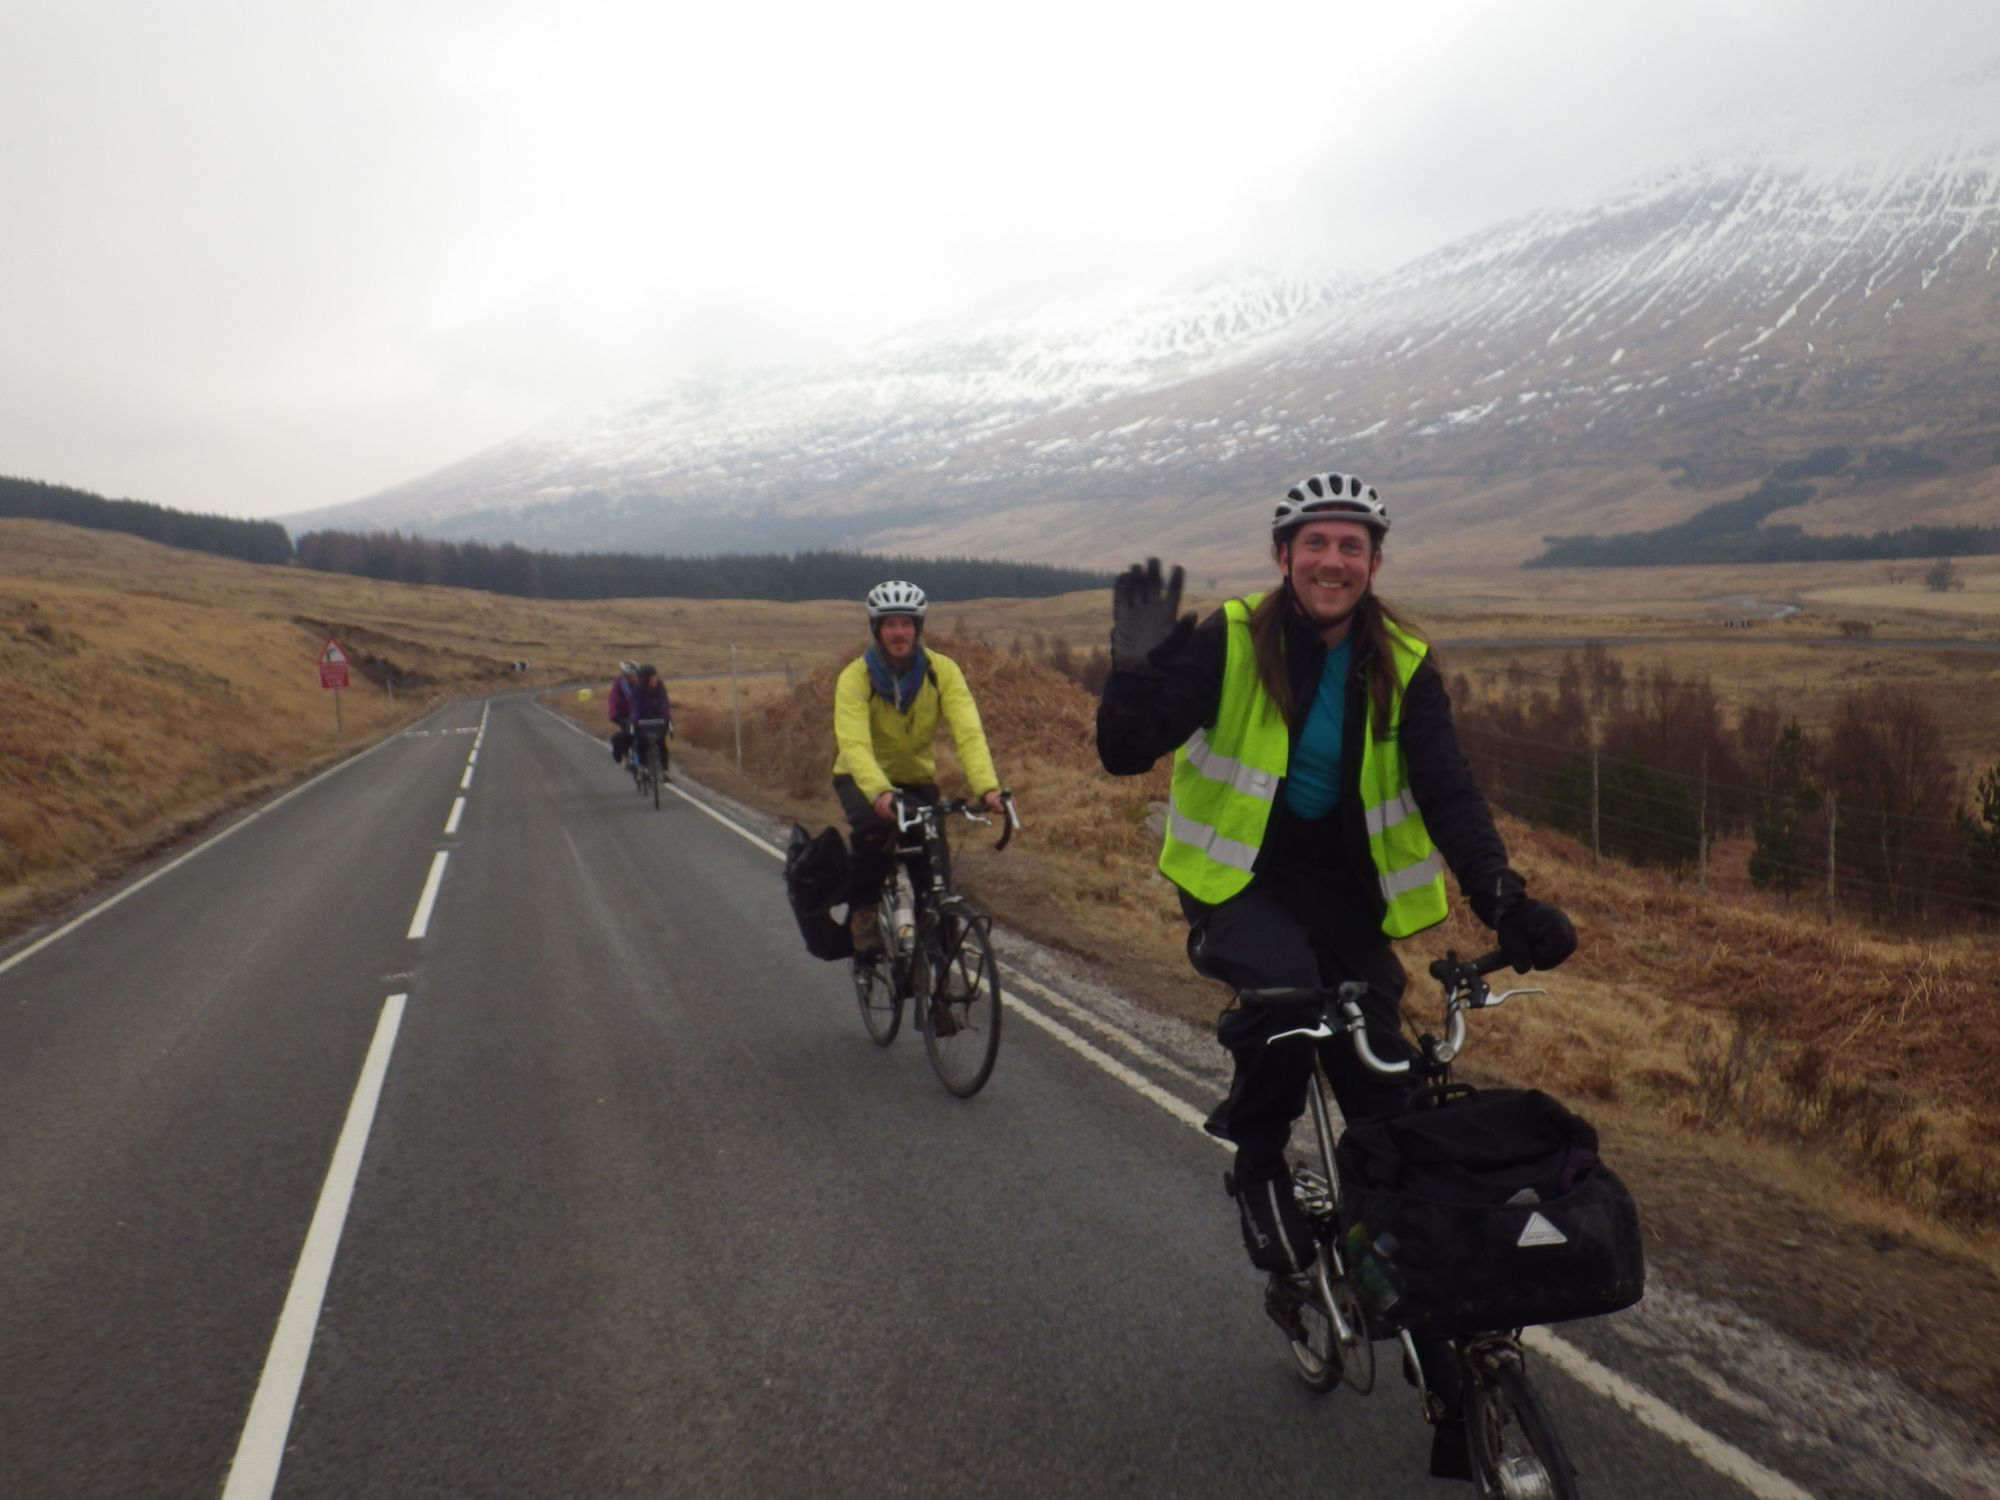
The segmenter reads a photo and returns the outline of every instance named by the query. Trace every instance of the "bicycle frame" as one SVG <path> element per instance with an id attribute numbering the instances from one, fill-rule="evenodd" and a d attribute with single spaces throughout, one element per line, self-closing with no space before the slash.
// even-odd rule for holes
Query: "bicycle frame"
<path id="1" fill-rule="evenodd" d="M 1466 1011 L 1493 1008 L 1520 994 L 1544 993 L 1538 988 L 1513 989 L 1494 996 L 1479 975 L 1482 967 L 1497 967 L 1499 953 L 1471 963 L 1459 963 L 1455 957 L 1432 966 L 1432 975 L 1445 989 L 1445 1037 L 1422 1033 L 1417 1057 L 1391 1061 L 1383 1059 L 1367 1040 L 1367 1021 L 1359 1003 L 1368 987 L 1353 983 L 1340 986 L 1314 1026 L 1280 1032 L 1267 1039 L 1267 1045 L 1295 1038 L 1313 1040 L 1312 1074 L 1307 1097 L 1324 1177 L 1324 1189 L 1336 1232 L 1340 1221 L 1340 1191 L 1332 1120 L 1333 1092 L 1318 1042 L 1346 1034 L 1363 1064 L 1376 1073 L 1391 1076 L 1418 1072 L 1429 1089 L 1450 1085 L 1453 1061 L 1462 1053 L 1467 1037 Z M 1522 1363 L 1518 1328 L 1461 1335 L 1450 1340 L 1464 1359 L 1489 1370 L 1502 1363 Z M 1397 1332 L 1407 1372 L 1416 1388 L 1427 1421 L 1434 1423 L 1442 1417 L 1444 1405 L 1426 1383 L 1413 1336 L 1407 1328 Z M 1322 1245 L 1334 1277 L 1344 1279 L 1347 1273 L 1336 1233 Z M 1271 999 L 1316 997 L 1326 1001 L 1324 992 L 1268 990 L 1242 993 Z M 1345 1338 L 1344 1317 L 1337 1306 L 1327 1308 L 1337 1332 Z M 1338 1008 L 1339 1024 L 1329 1024 L 1329 1011 Z"/>

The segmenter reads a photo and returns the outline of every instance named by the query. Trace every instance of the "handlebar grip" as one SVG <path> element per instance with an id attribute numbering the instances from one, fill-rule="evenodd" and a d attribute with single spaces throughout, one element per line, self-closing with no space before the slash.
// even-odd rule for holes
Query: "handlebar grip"
<path id="1" fill-rule="evenodd" d="M 1433 961 L 1428 970 L 1430 977 L 1440 984 L 1446 983 L 1454 972 L 1470 967 L 1477 975 L 1486 976 L 1508 965 L 1508 960 L 1503 950 L 1496 948 L 1469 963 L 1458 959 L 1455 953 L 1449 953 L 1445 958 Z"/>

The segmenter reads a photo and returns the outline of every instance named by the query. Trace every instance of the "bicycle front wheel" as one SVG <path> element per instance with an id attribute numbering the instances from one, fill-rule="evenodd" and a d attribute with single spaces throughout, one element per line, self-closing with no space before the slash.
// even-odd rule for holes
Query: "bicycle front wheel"
<path id="1" fill-rule="evenodd" d="M 1490 1362 L 1468 1361 L 1466 1400 L 1469 1448 L 1481 1500 L 1578 1500 L 1575 1476 L 1554 1427 L 1532 1388 L 1517 1354 Z"/>
<path id="2" fill-rule="evenodd" d="M 656 744 L 649 749 L 647 773 L 654 806 L 656 810 L 660 807 L 661 797 L 661 783 L 664 771 L 660 749 Z"/>
<path id="3" fill-rule="evenodd" d="M 898 1033 L 903 1015 L 902 1000 L 895 987 L 892 962 L 885 953 L 869 963 L 857 962 L 852 963 L 852 978 L 864 1025 L 872 1040 L 880 1047 L 889 1047 Z"/>
<path id="4" fill-rule="evenodd" d="M 997 1058 L 1001 1026 L 1001 996 L 988 919 L 954 898 L 923 927 L 913 960 L 913 992 L 927 1054 L 944 1088 L 959 1098 L 971 1097 L 987 1083 Z"/>

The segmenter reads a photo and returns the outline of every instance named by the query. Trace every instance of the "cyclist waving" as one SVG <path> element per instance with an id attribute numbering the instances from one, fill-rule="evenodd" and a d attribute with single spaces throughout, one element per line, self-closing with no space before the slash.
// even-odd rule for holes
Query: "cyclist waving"
<path id="1" fill-rule="evenodd" d="M 892 797 L 899 790 L 917 802 L 938 800 L 933 745 L 941 717 L 948 728 L 974 796 L 982 796 L 992 813 L 1005 813 L 998 780 L 973 698 L 960 667 L 944 654 L 924 649 L 920 639 L 928 602 L 921 587 L 893 579 L 871 589 L 865 600 L 873 644 L 843 670 L 836 684 L 833 719 L 838 748 L 832 783 L 851 828 L 850 928 L 859 957 L 880 951 L 875 898 L 887 875 L 896 832 L 892 819 Z"/>
<path id="2" fill-rule="evenodd" d="M 1389 945 L 1446 917 L 1445 865 L 1519 970 L 1554 967 L 1575 949 L 1575 933 L 1563 912 L 1527 897 L 1459 747 L 1442 678 L 1428 658 L 1428 646 L 1372 592 L 1390 519 L 1376 492 L 1351 476 L 1327 473 L 1303 481 L 1278 502 L 1271 529 L 1279 587 L 1230 602 L 1199 625 L 1179 612 L 1182 570 L 1164 582 L 1157 558 L 1119 578 L 1114 595 L 1113 664 L 1096 721 L 1100 761 L 1112 774 L 1139 774 L 1173 751 L 1172 806 L 1159 868 L 1179 888 L 1195 970 L 1239 988 L 1329 986 L 1365 980 L 1371 1025 L 1400 1045 L 1396 1015 L 1405 976 Z M 1206 1127 L 1238 1147 L 1232 1187 L 1253 1263 L 1279 1275 L 1306 1272 L 1317 1251 L 1294 1198 L 1284 1154 L 1292 1123 L 1302 1112 L 1311 1058 L 1264 1042 L 1295 1023 L 1278 1008 L 1230 1008 L 1219 1017 L 1218 1038 L 1236 1063 L 1232 1086 Z M 1403 1107 L 1405 1086 L 1367 1071 L 1344 1045 L 1323 1052 L 1340 1110 L 1350 1120 Z M 1462 1423 L 1441 1422 L 1432 1472 L 1463 1477 Z M 1424 1360 L 1432 1389 L 1453 1400 L 1456 1381 Z"/>

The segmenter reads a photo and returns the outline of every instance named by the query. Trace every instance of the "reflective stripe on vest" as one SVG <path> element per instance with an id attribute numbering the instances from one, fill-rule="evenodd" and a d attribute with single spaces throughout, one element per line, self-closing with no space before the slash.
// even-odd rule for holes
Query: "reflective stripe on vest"
<path id="1" fill-rule="evenodd" d="M 1169 820 L 1160 871 L 1195 899 L 1213 906 L 1246 888 L 1268 826 L 1278 784 L 1288 769 L 1290 734 L 1258 676 L 1247 621 L 1260 596 L 1225 603 L 1226 665 L 1215 725 L 1196 732 L 1175 756 Z M 1411 792 L 1398 734 L 1403 692 L 1426 654 L 1426 644 L 1384 620 L 1396 675 L 1388 738 L 1377 737 L 1374 700 L 1367 700 L 1359 791 L 1372 859 L 1386 908 L 1382 926 L 1390 937 L 1405 937 L 1442 921 L 1448 910 L 1443 868 Z"/>

